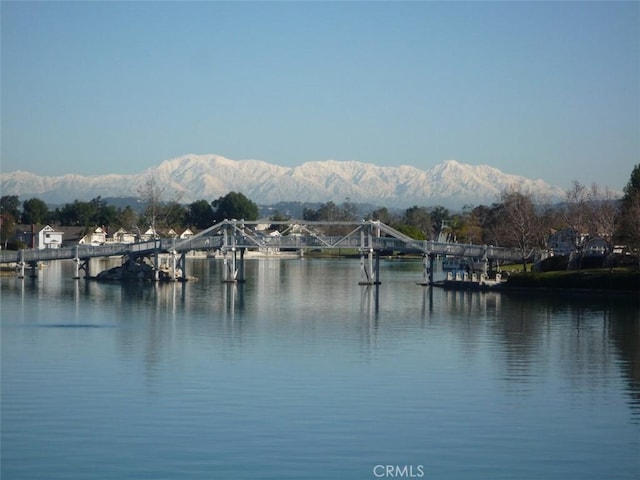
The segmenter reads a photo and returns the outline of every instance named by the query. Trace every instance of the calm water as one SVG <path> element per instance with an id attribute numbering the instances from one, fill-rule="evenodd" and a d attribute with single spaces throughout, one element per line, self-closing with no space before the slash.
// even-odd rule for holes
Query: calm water
<path id="1" fill-rule="evenodd" d="M 358 260 L 248 260 L 245 286 L 221 284 L 220 261 L 194 260 L 187 265 L 201 281 L 187 284 L 103 284 L 72 280 L 72 263 L 58 263 L 42 270 L 38 279 L 1 278 L 2 352 L 2 479 L 367 479 L 401 477 L 436 479 L 636 479 L 640 477 L 640 324 L 638 299 L 567 298 L 452 292 L 416 286 L 422 275 L 420 263 L 383 261 L 377 302 L 374 288 L 359 286 Z"/>

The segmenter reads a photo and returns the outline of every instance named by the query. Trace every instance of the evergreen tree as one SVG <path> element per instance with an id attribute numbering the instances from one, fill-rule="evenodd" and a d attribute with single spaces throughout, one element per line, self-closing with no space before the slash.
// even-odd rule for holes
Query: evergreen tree
<path id="1" fill-rule="evenodd" d="M 20 205 L 19 198 L 17 195 L 6 195 L 1 197 L 0 198 L 0 213 L 4 216 L 11 215 L 15 221 L 20 217 L 19 209 Z"/>
<path id="2" fill-rule="evenodd" d="M 251 221 L 258 219 L 259 210 L 257 205 L 241 193 L 237 192 L 231 192 L 226 195 L 217 199 L 212 202 L 212 206 L 214 210 L 214 222 L 219 222 L 225 220 L 235 219 L 239 220 L 241 219 Z"/>
<path id="3" fill-rule="evenodd" d="M 211 204 L 207 200 L 201 199 L 190 204 L 187 208 L 186 223 L 198 229 L 205 229 L 213 225 L 215 221 L 214 211 Z"/>
<path id="4" fill-rule="evenodd" d="M 49 210 L 46 204 L 43 200 L 36 198 L 31 198 L 23 202 L 23 209 L 21 217 L 21 223 L 26 224 L 40 224 L 44 223 L 48 220 Z"/>

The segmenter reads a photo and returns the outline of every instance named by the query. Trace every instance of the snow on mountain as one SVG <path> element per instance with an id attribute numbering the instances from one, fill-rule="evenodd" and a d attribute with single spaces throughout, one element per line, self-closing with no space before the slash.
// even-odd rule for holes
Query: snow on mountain
<path id="1" fill-rule="evenodd" d="M 257 160 L 233 160 L 217 155 L 199 155 L 189 154 L 161 162 L 157 166 L 135 175 L 120 175 L 84 176 L 72 174 L 55 177 L 45 177 L 22 171 L 0 174 L 1 195 L 19 195 L 22 199 L 37 197 L 51 203 L 66 203 L 76 199 L 86 201 L 96 197 L 137 196 L 141 185 L 152 176 L 167 187 L 167 197 L 179 192 L 184 203 L 202 199 L 213 200 L 232 191 L 240 191 L 258 204 L 272 204 L 281 201 L 320 202 L 332 201 L 341 204 L 344 200 L 396 207 L 408 207 L 414 205 L 441 205 L 451 208 L 458 208 L 468 204 L 489 204 L 496 201 L 501 191 L 514 185 L 526 191 L 556 199 L 563 196 L 562 190 L 545 182 L 507 174 L 487 165 L 473 166 L 449 160 L 424 171 L 411 166 L 385 167 L 353 161 L 338 161 L 332 160 L 307 162 L 292 168 L 284 167 Z"/>

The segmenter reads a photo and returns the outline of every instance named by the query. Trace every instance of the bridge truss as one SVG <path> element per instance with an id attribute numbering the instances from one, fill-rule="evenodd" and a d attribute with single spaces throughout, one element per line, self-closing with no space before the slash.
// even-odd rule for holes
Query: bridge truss
<path id="1" fill-rule="evenodd" d="M 90 246 L 84 245 L 57 249 L 6 251 L 0 253 L 0 263 L 15 263 L 19 276 L 24 276 L 26 266 L 31 266 L 33 275 L 38 262 L 66 259 L 73 259 L 76 263 L 76 279 L 81 269 L 85 271 L 85 277 L 89 277 L 89 260 L 96 257 L 117 256 L 132 258 L 146 257 L 151 259 L 157 271 L 159 254 L 171 255 L 171 273 L 173 280 L 186 278 L 186 252 L 197 251 L 215 252 L 222 256 L 224 263 L 223 282 L 244 282 L 244 256 L 246 251 L 280 252 L 285 251 L 295 251 L 302 255 L 305 251 L 347 249 L 355 250 L 360 254 L 361 284 L 379 284 L 379 256 L 397 253 L 423 255 L 423 283 L 428 284 L 433 281 L 434 260 L 437 256 L 474 258 L 486 261 L 522 261 L 522 253 L 516 249 L 481 245 L 415 240 L 379 221 L 344 222 L 334 221 L 307 221 L 303 220 L 269 221 L 225 220 L 206 229 L 187 239 L 166 238 L 131 244 L 109 244 L 101 246 Z M 279 228 L 278 234 L 260 228 L 265 226 Z M 184 272 L 179 279 L 175 272 Z"/>

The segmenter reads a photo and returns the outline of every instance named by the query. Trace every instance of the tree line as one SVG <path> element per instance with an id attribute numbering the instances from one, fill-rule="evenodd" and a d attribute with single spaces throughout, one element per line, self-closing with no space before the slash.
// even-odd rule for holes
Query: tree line
<path id="1" fill-rule="evenodd" d="M 624 244 L 635 250 L 640 249 L 640 164 L 635 166 L 621 198 L 616 198 L 612 192 L 595 184 L 588 187 L 575 181 L 567 191 L 563 202 L 553 205 L 546 199 L 515 187 L 503 191 L 492 205 L 466 206 L 461 212 L 452 212 L 441 206 L 428 207 L 415 205 L 402 211 L 392 211 L 384 206 L 363 214 L 356 205 L 347 201 L 342 204 L 327 202 L 316 208 L 303 208 L 303 219 L 309 221 L 337 221 L 378 220 L 417 240 L 436 240 L 446 238 L 451 241 L 518 248 L 524 262 L 534 248 L 544 248 L 551 232 L 566 228 L 595 237 L 602 238 L 610 248 L 615 244 Z M 239 192 L 231 192 L 212 201 L 201 199 L 186 205 L 181 203 L 179 197 L 167 200 L 164 187 L 151 177 L 139 190 L 140 205 L 138 211 L 129 206 L 118 208 L 98 197 L 86 202 L 75 200 L 51 211 L 41 199 L 32 198 L 20 203 L 17 196 L 9 195 L 0 197 L 0 212 L 2 216 L 2 239 L 3 245 L 13 233 L 16 223 L 29 224 L 50 224 L 66 226 L 107 226 L 114 231 L 121 228 L 133 231 L 151 227 L 156 231 L 185 228 L 203 229 L 226 219 L 257 220 L 259 213 L 258 205 Z M 272 221 L 289 219 L 287 215 L 277 212 L 270 216 Z M 581 249 L 581 237 L 575 236 L 575 250 Z M 331 233 L 340 233 L 340 227 L 335 227 Z"/>
<path id="2" fill-rule="evenodd" d="M 70 226 L 87 227 L 104 226 L 113 231 L 123 228 L 128 231 L 140 233 L 150 228 L 157 232 L 171 228 L 175 230 L 187 228 L 203 229 L 226 219 L 237 219 L 254 220 L 258 218 L 259 210 L 257 205 L 239 192 L 231 192 L 211 202 L 204 199 L 185 205 L 174 199 L 166 201 L 153 186 L 145 196 L 141 197 L 138 212 L 130 206 L 119 208 L 109 204 L 99 196 L 87 202 L 77 200 L 51 210 L 44 201 L 38 198 L 31 198 L 20 203 L 18 196 L 8 195 L 0 197 L 0 212 L 2 221 L 0 234 L 2 245 L 6 248 L 8 242 L 14 236 L 17 225 L 48 224 L 62 226 Z"/>

